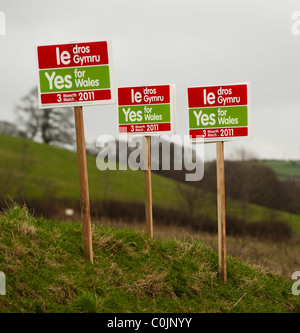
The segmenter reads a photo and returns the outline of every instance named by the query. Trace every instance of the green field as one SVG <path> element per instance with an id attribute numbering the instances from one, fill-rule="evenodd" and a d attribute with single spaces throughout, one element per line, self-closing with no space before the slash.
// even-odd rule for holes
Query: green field
<path id="1" fill-rule="evenodd" d="M 79 186 L 77 162 L 77 154 L 68 150 L 4 135 L 0 135 L 0 169 L 2 194 L 7 194 L 12 197 L 20 195 L 19 186 L 23 183 L 21 195 L 27 198 L 43 198 L 52 197 L 60 199 L 67 198 L 79 200 Z M 144 173 L 139 171 L 137 172 L 129 170 L 125 171 L 99 171 L 96 166 L 96 158 L 92 156 L 87 156 L 90 198 L 91 201 L 106 200 L 112 199 L 117 200 L 142 203 L 144 200 Z M 176 184 L 170 179 L 154 174 L 152 175 L 153 197 L 153 205 L 178 205 L 178 195 L 176 195 Z"/>
<path id="2" fill-rule="evenodd" d="M 107 227 L 93 227 L 94 265 L 83 259 L 81 228 L 79 223 L 49 221 L 42 218 L 36 219 L 30 216 L 27 210 L 14 205 L 0 216 L 0 270 L 6 274 L 6 296 L 0 296 L 0 313 L 82 312 L 139 313 L 145 312 L 160 313 L 202 312 L 271 313 L 285 313 L 300 312 L 300 298 L 291 294 L 292 280 L 269 273 L 255 266 L 250 266 L 228 255 L 227 264 L 228 280 L 225 284 L 218 276 L 218 254 L 197 240 L 191 243 L 174 240 L 162 241 L 147 238 L 146 234 L 125 230 L 120 231 Z"/>
<path id="3" fill-rule="evenodd" d="M 300 181 L 300 161 L 291 161 L 271 160 L 264 160 L 260 162 L 262 163 L 262 164 L 269 167 L 274 170 L 280 180 L 295 180 Z"/>
<path id="4" fill-rule="evenodd" d="M 72 200 L 79 200 L 79 185 L 76 153 L 68 150 L 0 134 L 0 182 L 1 194 L 6 198 L 22 197 L 27 198 L 37 198 L 45 200 L 68 198 Z M 90 201 L 109 200 L 116 200 L 144 204 L 144 171 L 99 171 L 96 166 L 96 158 L 92 156 L 87 156 Z M 156 206 L 177 209 L 186 209 L 186 203 L 179 191 L 177 182 L 165 177 L 152 173 L 152 185 L 153 205 Z M 248 204 L 246 213 L 248 222 L 257 222 L 272 219 L 288 223 L 299 237 L 300 235 L 300 216 L 279 211 L 275 211 L 258 205 Z M 216 221 L 217 215 L 215 199 L 210 195 L 199 198 L 197 213 Z M 227 198 L 226 204 L 227 216 L 241 218 L 242 214 L 241 204 L 237 201 Z"/>

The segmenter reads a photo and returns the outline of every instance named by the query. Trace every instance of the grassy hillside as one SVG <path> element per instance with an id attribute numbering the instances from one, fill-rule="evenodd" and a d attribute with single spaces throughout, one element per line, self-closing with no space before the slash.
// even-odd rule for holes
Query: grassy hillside
<path id="1" fill-rule="evenodd" d="M 79 200 L 79 185 L 76 153 L 63 149 L 18 138 L 0 134 L 0 186 L 2 195 L 12 197 L 38 198 L 46 200 L 69 198 L 75 200 Z M 99 171 L 96 166 L 96 158 L 92 156 L 87 156 L 90 198 L 91 201 L 106 200 L 117 200 L 144 204 L 144 173 L 140 171 Z M 168 178 L 152 173 L 152 184 L 153 206 L 168 207 L 182 210 L 187 209 L 187 203 L 179 193 L 176 182 Z M 247 208 L 247 220 L 252 223 L 270 219 L 288 223 L 299 237 L 300 235 L 300 216 L 268 209 L 257 205 L 249 204 Z M 208 195 L 204 198 L 200 196 L 197 205 L 197 213 L 214 220 L 217 218 L 216 203 L 214 198 Z M 241 203 L 228 198 L 226 204 L 227 216 L 241 218 L 242 214 Z"/>
<path id="2" fill-rule="evenodd" d="M 300 181 L 300 161 L 292 161 L 272 160 L 264 160 L 260 163 L 262 163 L 267 166 L 274 170 L 277 175 L 279 179 L 284 180 L 292 180 L 292 179 Z"/>
<path id="3" fill-rule="evenodd" d="M 79 187 L 77 163 L 77 154 L 67 150 L 14 137 L 4 135 L 0 135 L 0 173 L 1 177 L 0 184 L 2 189 L 2 193 L 6 193 L 13 197 L 20 195 L 30 198 L 54 197 L 59 199 L 66 198 L 79 200 Z M 92 156 L 87 156 L 90 198 L 93 201 L 104 199 L 112 199 L 124 201 L 144 202 L 144 173 L 129 170 L 125 171 L 99 171 L 96 166 L 96 158 Z M 177 204 L 178 196 L 176 196 L 175 182 L 159 175 L 152 174 L 153 194 L 153 204 L 159 204 L 172 205 Z"/>
<path id="4" fill-rule="evenodd" d="M 291 294 L 292 281 L 266 272 L 256 267 L 252 267 L 231 257 L 228 258 L 228 280 L 225 284 L 217 275 L 218 267 L 217 253 L 198 242 L 188 243 L 174 240 L 164 242 L 148 239 L 145 234 L 125 230 L 121 231 L 106 227 L 93 227 L 94 265 L 83 260 L 81 245 L 81 225 L 74 223 L 49 221 L 30 217 L 26 209 L 13 206 L 0 217 L 0 270 L 6 274 L 7 294 L 0 297 L 0 312 L 220 312 L 300 312 L 300 298 Z"/>

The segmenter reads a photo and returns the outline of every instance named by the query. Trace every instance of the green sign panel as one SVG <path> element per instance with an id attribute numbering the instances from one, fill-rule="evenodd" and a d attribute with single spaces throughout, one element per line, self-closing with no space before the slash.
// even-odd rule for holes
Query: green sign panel
<path id="1" fill-rule="evenodd" d="M 236 107 L 229 107 L 197 108 L 189 109 L 189 126 L 191 129 L 202 128 L 220 128 L 246 126 L 248 125 L 247 106 L 238 106 Z"/>
<path id="2" fill-rule="evenodd" d="M 119 124 L 134 124 L 138 122 L 145 123 L 149 123 L 158 122 L 156 123 L 170 122 L 170 104 L 163 104 L 161 105 L 155 105 L 147 106 L 149 105 L 135 106 L 122 106 L 118 108 L 119 112 Z"/>
<path id="3" fill-rule="evenodd" d="M 109 66 L 95 66 L 91 67 L 71 68 L 48 70 L 39 70 L 40 82 L 40 89 L 41 93 L 60 92 L 63 90 L 64 92 L 75 91 L 105 89 L 109 89 L 110 85 Z"/>

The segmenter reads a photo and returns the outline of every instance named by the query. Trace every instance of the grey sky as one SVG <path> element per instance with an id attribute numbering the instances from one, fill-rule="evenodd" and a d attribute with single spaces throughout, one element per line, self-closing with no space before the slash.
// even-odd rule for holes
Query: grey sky
<path id="1" fill-rule="evenodd" d="M 187 105 L 186 88 L 190 86 L 233 83 L 250 81 L 252 110 L 253 140 L 227 143 L 225 147 L 226 158 L 232 156 L 236 148 L 243 147 L 251 151 L 261 158 L 273 158 L 300 159 L 299 121 L 300 115 L 300 36 L 294 36 L 291 31 L 293 12 L 300 11 L 300 1 L 283 1 L 207 0 L 117 0 L 59 1 L 29 0 L 25 1 L 1 0 L 0 10 L 6 14 L 7 36 L 0 36 L 0 97 L 0 120 L 14 120 L 13 107 L 33 86 L 37 85 L 37 70 L 34 45 L 43 44 L 56 44 L 74 41 L 112 40 L 115 80 L 117 86 L 176 83 L 177 121 L 177 134 L 187 135 Z M 85 127 L 87 141 L 94 141 L 100 134 L 110 134 L 117 135 L 117 106 L 84 107 Z M 210 144 L 205 147 L 206 157 L 210 159 L 215 157 L 215 144 Z"/>

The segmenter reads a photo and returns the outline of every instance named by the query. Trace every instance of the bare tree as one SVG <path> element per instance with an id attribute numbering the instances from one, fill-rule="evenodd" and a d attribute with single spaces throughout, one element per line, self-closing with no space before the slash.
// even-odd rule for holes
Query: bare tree
<path id="1" fill-rule="evenodd" d="M 17 122 L 20 129 L 21 130 L 26 133 L 27 138 L 32 139 L 39 139 L 46 144 L 50 144 L 65 145 L 63 144 L 73 145 L 75 141 L 75 132 L 74 127 L 73 112 L 72 108 L 59 108 L 39 109 L 38 100 L 38 92 L 36 86 L 25 96 L 21 100 L 16 109 L 17 117 Z"/>

